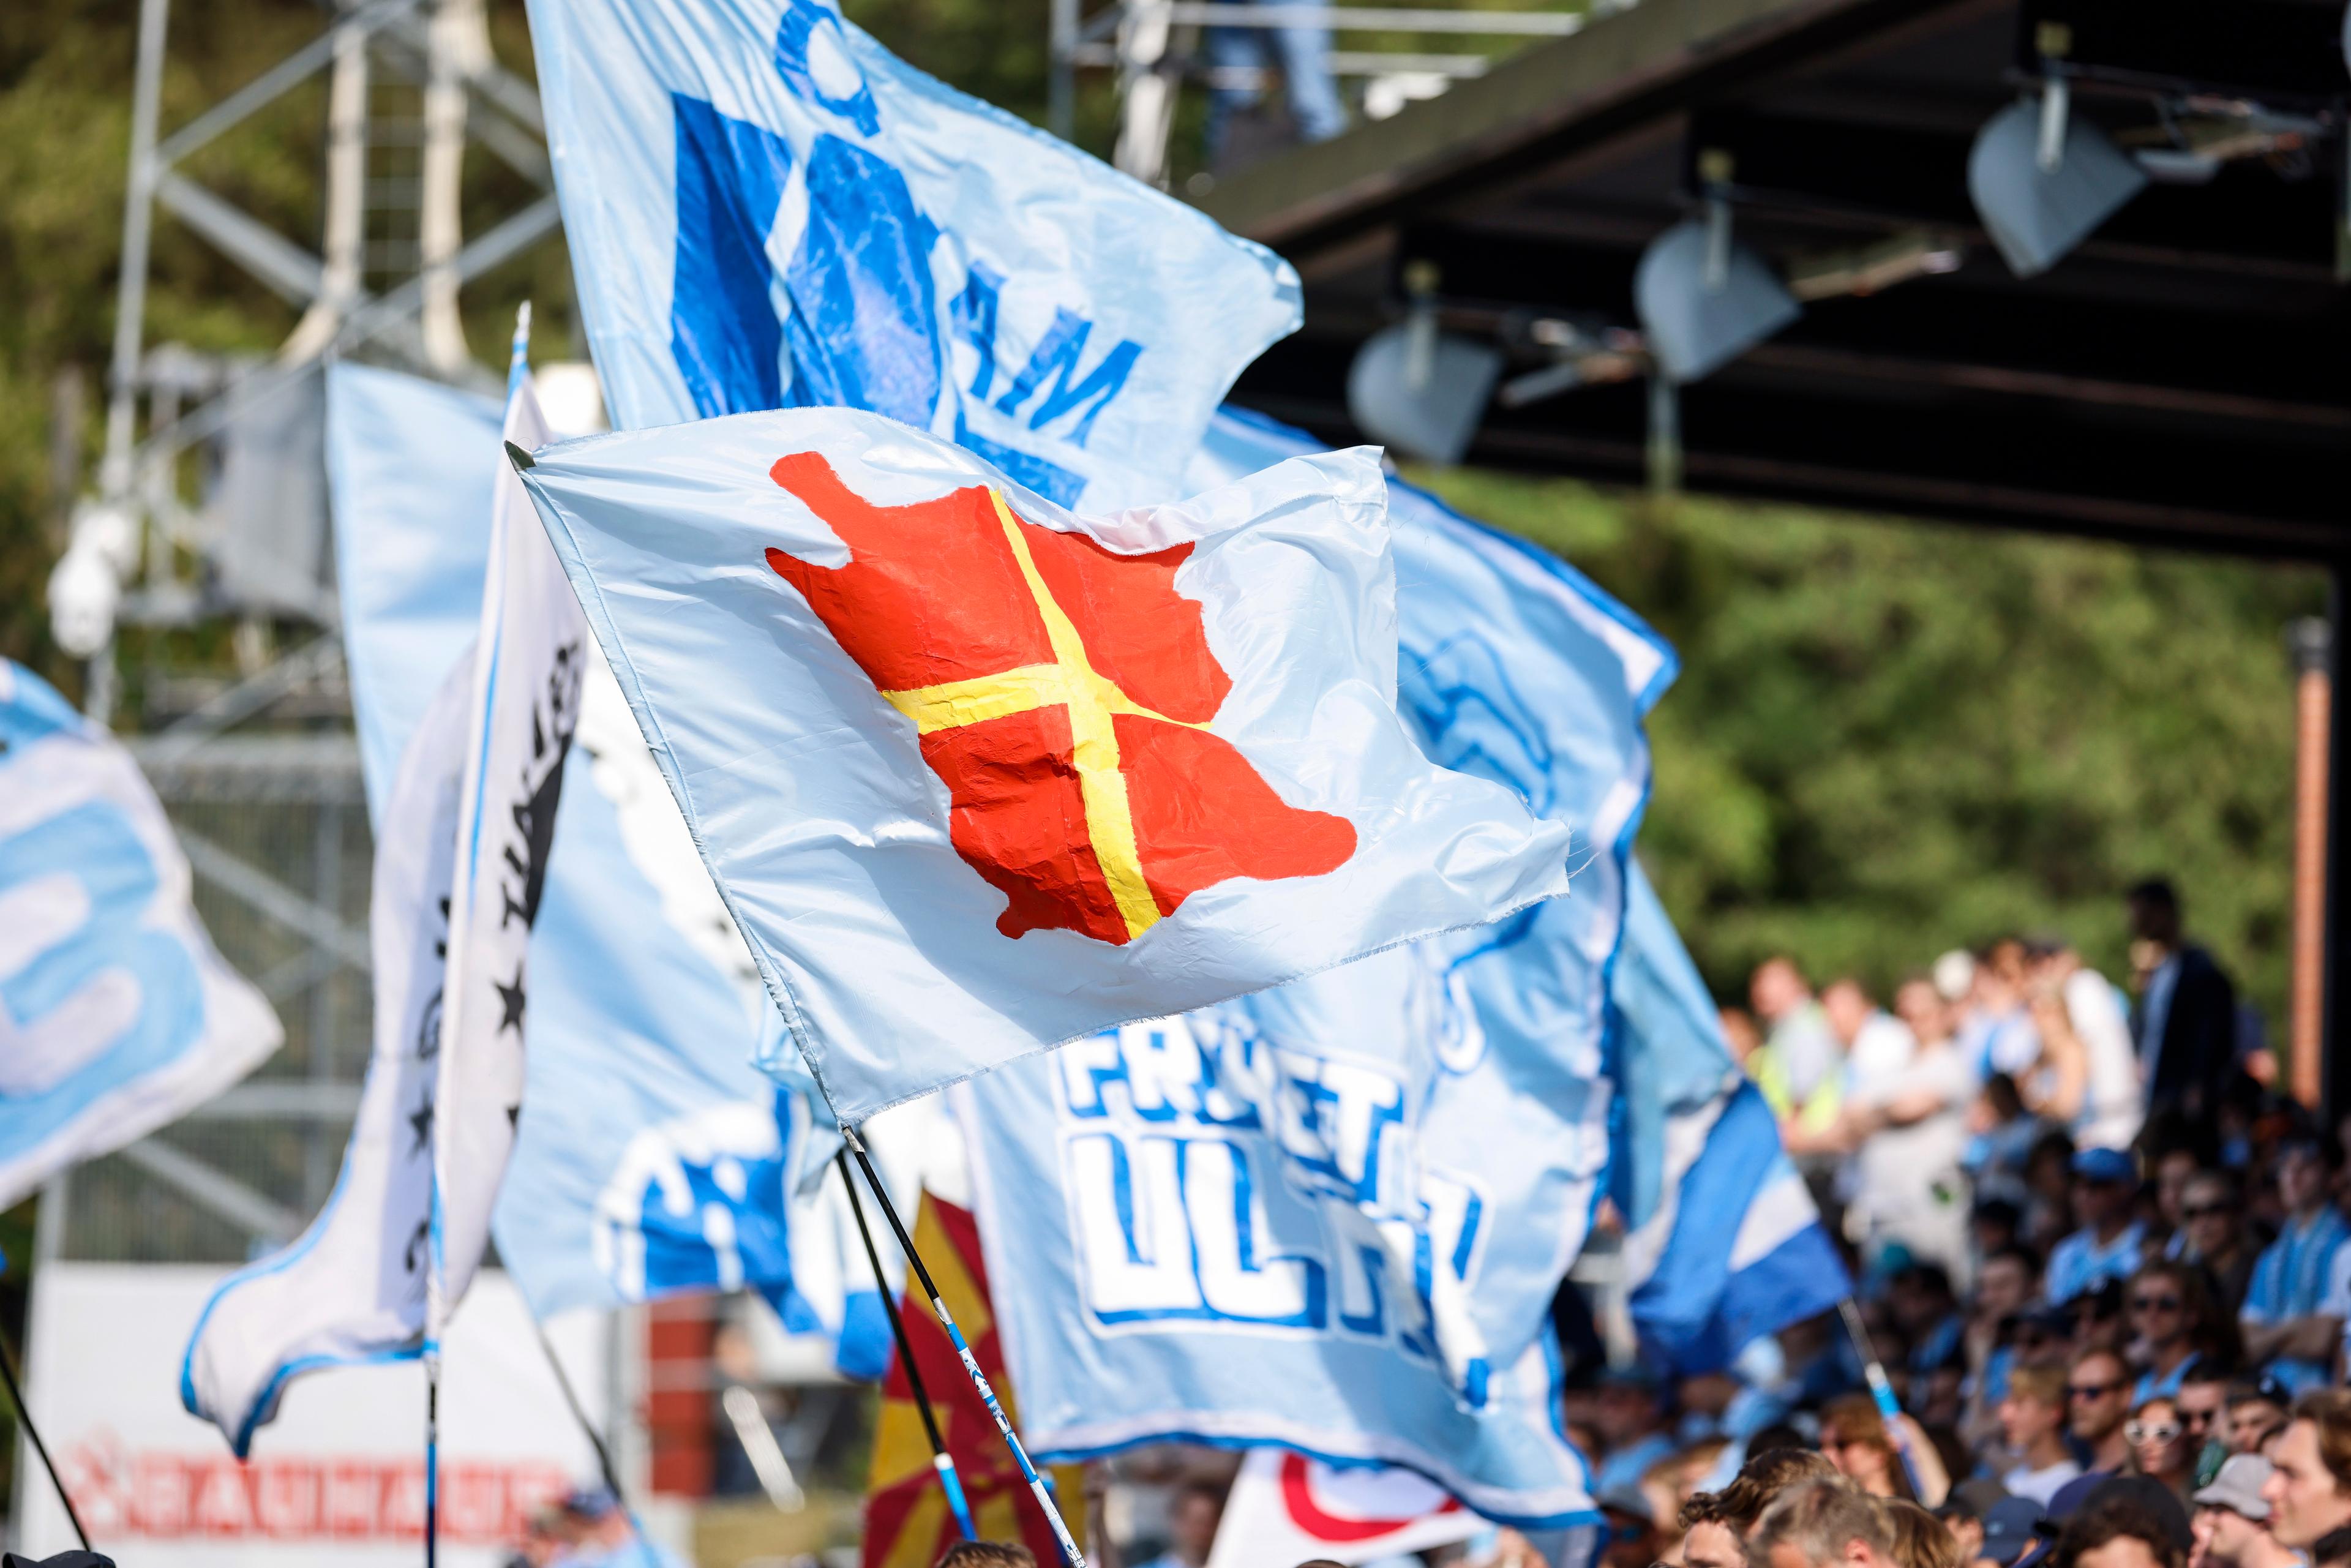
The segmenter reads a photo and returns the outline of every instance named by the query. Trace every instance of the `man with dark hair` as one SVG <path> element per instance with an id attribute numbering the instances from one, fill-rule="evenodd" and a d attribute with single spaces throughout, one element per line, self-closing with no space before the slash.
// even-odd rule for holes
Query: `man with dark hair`
<path id="1" fill-rule="evenodd" d="M 2309 1548 L 2328 1533 L 2351 1525 L 2351 1390 L 2327 1389 L 2304 1395 L 2294 1406 L 2292 1420 L 2271 1451 L 2273 1468 L 2262 1494 L 2272 1509 L 2271 1530 L 2283 1546 L 2299 1550 Z"/>
<path id="2" fill-rule="evenodd" d="M 2052 1561 L 2054 1568 L 2183 1568 L 2186 1553 L 2154 1511 L 2133 1501 L 2117 1500 L 2086 1508 L 2066 1524 Z"/>
<path id="3" fill-rule="evenodd" d="M 2340 1156 L 2326 1138 L 2304 1137 L 2285 1143 L 2276 1157 L 2275 1175 L 2280 1201 L 2288 1217 L 2276 1239 L 2258 1257 L 2241 1312 L 2247 1357 L 2256 1364 L 2267 1364 L 2289 1387 L 2300 1389 L 2323 1384 L 2343 1329 L 2343 1319 L 2325 1311 L 2337 1254 L 2351 1239 L 2351 1228 L 2333 1201 L 2333 1182 Z"/>
<path id="4" fill-rule="evenodd" d="M 1813 1479 L 1789 1489 L 1760 1519 L 1747 1546 L 1750 1568 L 1896 1568 L 1894 1531 L 1881 1502 L 1842 1482 Z"/>
<path id="5" fill-rule="evenodd" d="M 2282 1432 L 2290 1416 L 2292 1395 L 2274 1378 L 2264 1377 L 2233 1384 L 2229 1396 L 2226 1437 L 2232 1452 L 2260 1454 L 2270 1440 Z"/>
<path id="6" fill-rule="evenodd" d="M 2234 1061 L 2238 1022 L 2234 985 L 2204 948 L 2184 942 L 2179 898 L 2169 881 L 2152 878 L 2131 888 L 2126 895 L 2133 934 L 2133 967 L 2147 977 L 2134 1020 L 2133 1033 L 2150 1113 L 2174 1105 L 2198 1116 L 2216 1109 L 2220 1086 Z"/>
<path id="7" fill-rule="evenodd" d="M 2065 1386 L 2070 1431 L 2087 1455 L 2090 1470 L 2115 1474 L 2126 1467 L 2131 1454 L 2124 1428 L 2131 1406 L 2129 1370 L 2120 1355 L 2101 1348 L 2075 1358 Z"/>
<path id="8" fill-rule="evenodd" d="M 2228 1393 L 2232 1380 L 2228 1370 L 2219 1364 L 2199 1362 L 2184 1374 L 2173 1403 L 2186 1437 L 2197 1453 L 2196 1483 L 2199 1487 L 2211 1483 L 2230 1451 L 2224 1432 Z"/>

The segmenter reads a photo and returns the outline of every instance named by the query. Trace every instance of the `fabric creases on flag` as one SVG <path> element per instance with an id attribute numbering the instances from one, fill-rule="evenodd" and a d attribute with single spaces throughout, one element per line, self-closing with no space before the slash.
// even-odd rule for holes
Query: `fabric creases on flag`
<path id="1" fill-rule="evenodd" d="M 1489 1357 L 1473 1312 L 1489 1260 L 1506 1251 L 1511 1222 L 1493 1166 L 1465 1168 L 1425 1158 L 1432 1079 L 1444 1072 L 1428 1042 L 1458 1034 L 1461 1009 L 1426 948 L 1400 948 L 1289 987 L 1183 1017 L 1127 1025 L 977 1077 L 951 1092 L 970 1150 L 975 1210 L 993 1272 L 1025 1285 L 997 1302 L 997 1323 L 1025 1405 L 1024 1436 L 1039 1455 L 1072 1461 L 1155 1440 L 1287 1448 L 1338 1465 L 1401 1465 L 1428 1478 L 1487 1518 L 1536 1527 L 1575 1525 L 1593 1518 L 1584 1466 L 1558 1427 L 1558 1350 L 1547 1331 L 1510 1361 Z M 1358 1026 L 1343 1041 L 1299 1023 L 1337 1018 Z"/>
<path id="2" fill-rule="evenodd" d="M 1069 513 L 955 446 L 869 413 L 806 409 L 569 443 L 538 454 L 525 477 L 601 644 L 808 1064 L 837 1114 L 849 1122 L 945 1083 L 1130 1018 L 1203 1006 L 1438 931 L 1481 924 L 1563 891 L 1569 829 L 1533 816 L 1495 783 L 1430 765 L 1395 715 L 1395 593 L 1379 471 L 1361 452 L 1293 460 L 1186 501 L 1093 518 Z"/>
<path id="3" fill-rule="evenodd" d="M 946 1449 L 958 1472 L 980 1539 L 1025 1542 L 1040 1564 L 1061 1561 L 1057 1539 L 973 1386 L 956 1351 L 919 1294 L 910 1291 L 901 1302 L 902 1320 Z M 959 1536 L 904 1367 L 893 1360 L 883 1385 L 869 1475 L 861 1553 L 862 1568 L 930 1568 Z M 1020 1427 L 1017 1384 L 1009 1377 L 998 1343 L 994 1301 L 974 1219 L 967 1210 L 925 1193 L 914 1226 L 914 1239 L 981 1371 L 987 1376 L 1008 1419 Z M 1082 1470 L 1076 1466 L 1042 1469 L 1071 1532 L 1081 1542 L 1088 1532 Z"/>
<path id="4" fill-rule="evenodd" d="M 324 1208 L 291 1246 L 230 1276 L 210 1298 L 192 1333 L 182 1370 L 181 1400 L 190 1413 L 215 1424 L 239 1457 L 247 1453 L 255 1430 L 273 1418 L 291 1380 L 319 1368 L 413 1357 L 422 1352 L 430 1264 L 434 1105 L 451 877 L 474 688 L 470 653 L 452 669 L 411 737 L 378 828 L 370 911 L 374 1017 L 372 1047 L 359 1110 L 339 1177 Z"/>
<path id="5" fill-rule="evenodd" d="M 804 1106 L 790 1128 L 778 1122 L 778 1088 L 747 1063 L 761 1018 L 773 1009 L 627 706 L 591 641 L 576 730 L 531 946 L 525 1106 L 493 1220 L 500 1256 L 539 1315 L 747 1283 L 783 1288 L 791 1276 L 785 1175 L 808 1124 Z M 380 841 L 393 768 L 434 689 L 478 629 L 495 489 L 509 480 L 497 402 L 399 372 L 344 362 L 329 371 L 329 464 L 346 646 L 364 772 Z"/>
<path id="6" fill-rule="evenodd" d="M 1470 1025 L 1442 1043 L 1421 1145 L 1431 1163 L 1478 1176 L 1492 1251 L 1482 1260 L 1470 1308 L 1490 1356 L 1505 1364 L 1547 1331 L 1558 1281 L 1582 1249 L 1610 1163 L 1611 1127 L 1620 1102 L 1608 990 L 1623 939 L 1626 866 L 1651 779 L 1644 717 L 1678 669 L 1670 645 L 1568 562 L 1459 515 L 1430 493 L 1391 480 L 1388 499 L 1397 576 L 1400 707 L 1432 760 L 1501 785 L 1537 814 L 1574 824 L 1574 893 L 1429 944 Z M 1230 408 L 1217 417 L 1191 471 L 1198 486 L 1319 447 L 1308 434 Z M 1337 1043 L 1350 1038 L 1345 1025 L 1299 1019 L 1304 1034 Z"/>
<path id="7" fill-rule="evenodd" d="M 439 1016 L 434 1088 L 416 1113 L 426 1118 L 434 1148 L 432 1258 L 425 1331 L 429 1354 L 479 1264 L 525 1103 L 528 947 L 541 905 L 568 755 L 580 716 L 588 640 L 585 620 L 526 497 L 509 471 L 496 490 L 473 680 L 471 732 L 460 791 L 448 904 L 445 981 Z M 507 443 L 536 446 L 550 438 L 526 370 L 511 386 L 502 436 Z"/>
<path id="8" fill-rule="evenodd" d="M 1635 864 L 1625 955 L 1619 966 L 1614 1002 L 1621 1015 L 1626 1109 L 1616 1187 L 1629 1228 L 1623 1253 L 1633 1320 L 1646 1357 L 1683 1374 L 1719 1370 L 1752 1340 L 1834 1307 L 1853 1287 L 1799 1173 L 1782 1149 L 1776 1121 L 1760 1093 L 1733 1063 L 1710 998 L 1646 876 Z"/>
<path id="9" fill-rule="evenodd" d="M 282 1029 L 264 996 L 221 960 L 191 903 L 191 869 L 162 809 L 129 753 L 26 667 L 0 658 L 0 1208 L 15 1205 L 57 1171 L 130 1144 L 233 1085 L 278 1048 Z"/>
<path id="10" fill-rule="evenodd" d="M 771 408 L 836 406 L 872 411 L 960 444 L 1033 493 L 1092 511 L 1165 499 L 1217 402 L 1240 369 L 1300 322 L 1300 286 L 1286 262 L 1057 139 L 908 68 L 841 17 L 831 0 L 666 8 L 638 0 L 533 0 L 530 18 L 564 222 L 578 260 L 583 316 L 618 426 L 632 429 Z"/>

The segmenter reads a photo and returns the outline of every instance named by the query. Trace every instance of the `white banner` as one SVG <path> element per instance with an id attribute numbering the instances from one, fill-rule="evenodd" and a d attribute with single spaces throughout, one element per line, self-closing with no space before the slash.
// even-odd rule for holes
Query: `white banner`
<path id="1" fill-rule="evenodd" d="M 208 1426 L 179 1409 L 179 1348 L 224 1272 L 210 1267 L 53 1263 L 35 1276 L 27 1396 L 97 1549 L 137 1568 L 413 1567 L 422 1546 L 423 1385 L 421 1369 L 408 1363 L 360 1367 L 294 1385 L 245 1463 L 232 1458 Z M 487 1568 L 503 1562 L 530 1511 L 569 1489 L 594 1483 L 594 1455 L 567 1410 L 518 1293 L 501 1271 L 478 1277 L 444 1348 L 441 1561 L 449 1568 Z M 598 1421 L 605 1406 L 602 1320 L 575 1312 L 548 1325 L 572 1384 Z M 38 1558 L 76 1545 L 54 1491 L 34 1468 L 22 1473 L 22 1551 Z"/>
<path id="2" fill-rule="evenodd" d="M 1319 1559 L 1346 1563 L 1366 1563 L 1466 1541 L 1485 1528 L 1485 1522 L 1430 1480 L 1410 1470 L 1378 1467 L 1336 1468 L 1288 1450 L 1262 1448 L 1250 1451 L 1231 1490 L 1207 1568 L 1284 1568 Z"/>

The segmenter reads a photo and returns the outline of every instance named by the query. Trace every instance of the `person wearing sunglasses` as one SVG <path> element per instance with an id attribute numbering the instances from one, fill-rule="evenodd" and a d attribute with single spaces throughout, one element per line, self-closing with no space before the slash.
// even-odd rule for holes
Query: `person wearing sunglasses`
<path id="1" fill-rule="evenodd" d="M 2202 1363 L 2186 1372 L 2174 1400 L 2189 1441 L 2197 1447 L 2196 1484 L 2199 1489 L 2212 1483 L 2231 1450 L 2226 1439 L 2226 1401 L 2231 1379 L 2228 1371 L 2217 1364 Z"/>
<path id="2" fill-rule="evenodd" d="M 2211 1279 L 2217 1301 L 2232 1314 L 2241 1308 L 2260 1248 L 2250 1225 L 2237 1181 L 2227 1172 L 2205 1169 L 2191 1176 L 2182 1190 L 2179 1209 L 2180 1223 L 2167 1256 L 2201 1265 Z"/>
<path id="3" fill-rule="evenodd" d="M 2097 1348 L 2077 1357 L 2072 1364 L 2066 1386 L 2070 1433 L 2085 1454 L 2089 1470 L 2112 1474 L 2125 1470 L 2131 1458 L 2130 1445 L 2123 1430 L 2131 1406 L 2129 1369 L 2120 1355 L 2111 1351 Z"/>
<path id="4" fill-rule="evenodd" d="M 2170 1396 L 2158 1396 L 2139 1403 L 2123 1428 L 2136 1471 L 2159 1482 L 2185 1503 L 2193 1485 L 2196 1453 Z"/>
<path id="5" fill-rule="evenodd" d="M 2145 1368 L 2134 1389 L 2134 1402 L 2177 1394 L 2187 1373 L 2200 1364 L 2233 1364 L 2241 1351 L 2236 1327 L 2214 1300 L 2201 1267 L 2171 1260 L 2158 1260 L 2144 1265 L 2126 1285 L 2126 1296 L 2133 1356 Z"/>

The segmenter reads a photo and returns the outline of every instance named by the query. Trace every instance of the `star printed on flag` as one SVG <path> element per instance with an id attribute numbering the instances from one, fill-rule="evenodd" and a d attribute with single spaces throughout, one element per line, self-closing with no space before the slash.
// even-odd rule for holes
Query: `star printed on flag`
<path id="1" fill-rule="evenodd" d="M 1535 817 L 1505 788 L 1431 764 L 1396 714 L 1395 592 L 1381 469 L 1368 450 L 1298 458 L 1189 499 L 1095 517 L 1075 514 L 961 447 L 875 414 L 831 407 L 750 413 L 594 438 L 515 455 L 590 622 L 802 1057 L 837 1115 L 849 1120 L 1105 1025 L 1207 1005 L 1436 932 L 1487 923 L 1565 890 L 1570 827 Z"/>
<path id="2" fill-rule="evenodd" d="M 950 789 L 956 850 L 1010 901 L 997 927 L 1009 938 L 1035 929 L 1067 928 L 1111 944 L 1137 939 L 1200 888 L 1236 877 L 1314 876 L 1335 869 L 1353 852 L 1357 835 L 1345 818 L 1290 807 L 1232 745 L 1207 729 L 1232 685 L 1203 637 L 1200 607 L 1177 594 L 1174 580 L 1193 545 L 1130 557 L 1019 517 L 998 490 L 977 486 L 897 508 L 872 506 L 847 487 L 820 453 L 782 457 L 770 471 L 776 484 L 808 505 L 850 549 L 850 564 L 833 569 L 768 548 L 768 564 L 797 589 L 893 708 L 915 724 L 925 761 Z M 1203 797 L 1218 804 L 1211 817 L 1193 806 Z"/>

